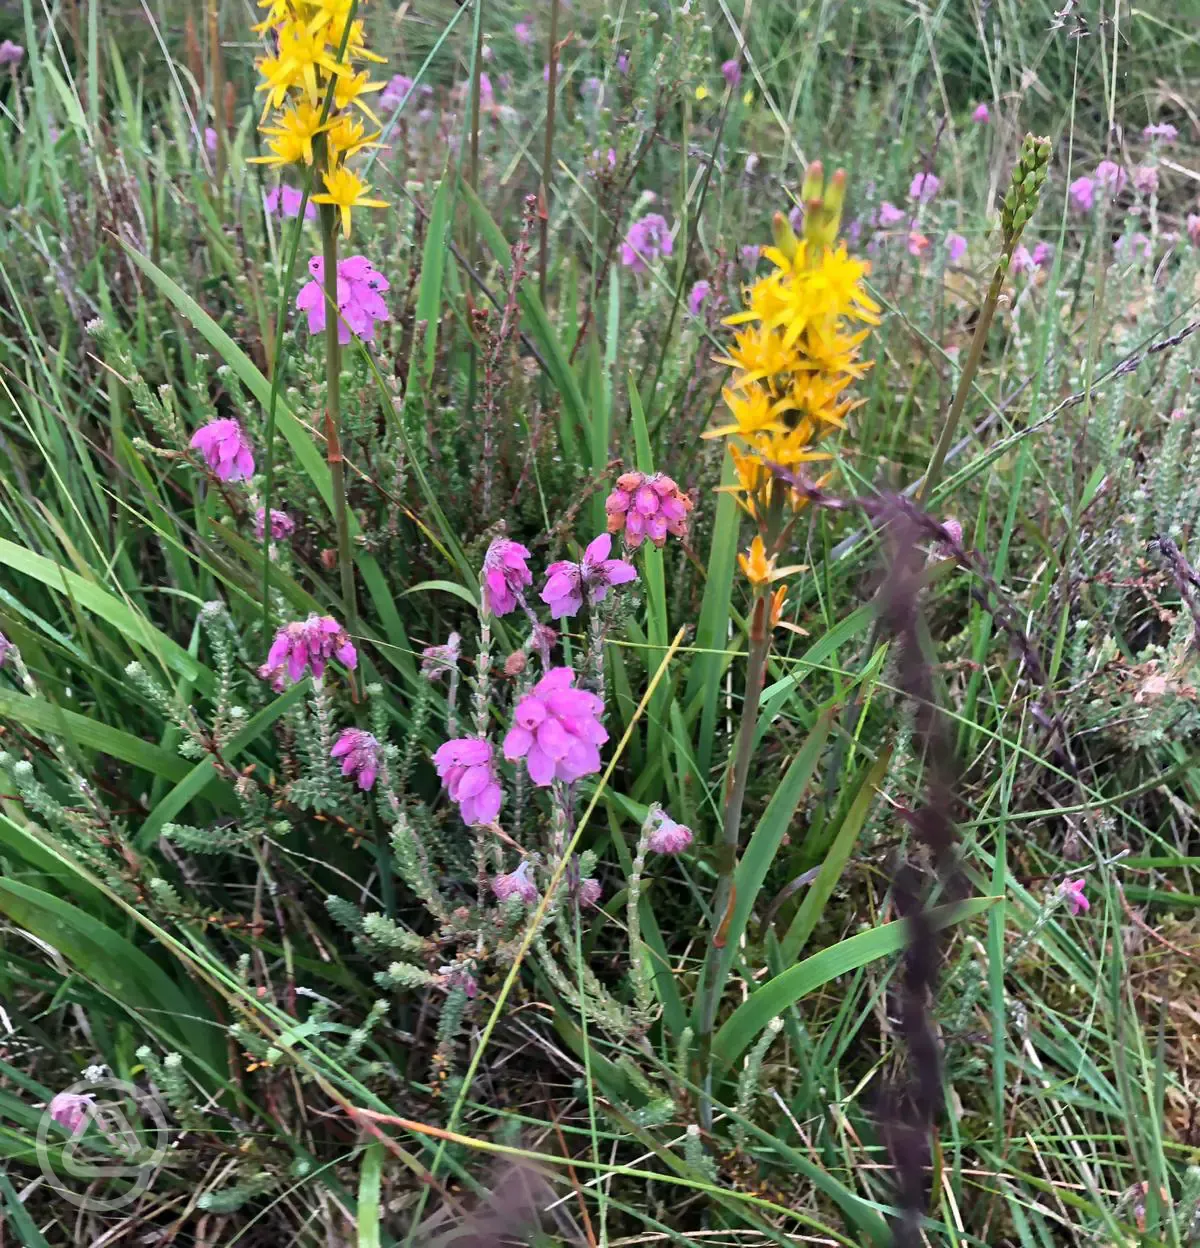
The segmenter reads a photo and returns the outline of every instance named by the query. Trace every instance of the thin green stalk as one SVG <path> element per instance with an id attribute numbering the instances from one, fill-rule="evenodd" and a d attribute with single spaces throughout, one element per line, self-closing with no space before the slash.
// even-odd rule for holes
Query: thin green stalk
<path id="1" fill-rule="evenodd" d="M 760 587 L 752 605 L 745 692 L 732 774 L 725 805 L 717 866 L 718 878 L 712 913 L 713 933 L 706 953 L 698 1031 L 699 1084 L 702 1091 L 699 1109 L 701 1128 L 708 1131 L 712 1124 L 711 1051 L 714 1024 L 721 991 L 720 965 L 727 924 L 735 903 L 734 877 L 737 861 L 742 812 L 751 760 L 753 755 L 760 698 L 771 635 L 767 619 L 770 603 L 769 591 Z"/>
<path id="2" fill-rule="evenodd" d="M 553 142 L 556 120 L 556 112 L 558 57 L 557 49 L 560 0 L 551 0 L 548 58 L 548 91 L 539 211 L 540 223 L 539 294 L 541 302 L 545 307 L 547 296 L 549 246 L 549 228 L 548 223 L 552 176 Z"/>

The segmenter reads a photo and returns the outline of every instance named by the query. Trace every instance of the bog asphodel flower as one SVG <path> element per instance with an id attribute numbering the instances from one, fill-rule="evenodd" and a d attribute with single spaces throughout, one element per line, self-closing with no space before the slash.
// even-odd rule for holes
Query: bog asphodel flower
<path id="1" fill-rule="evenodd" d="M 320 192 L 312 196 L 313 202 L 332 206 L 340 217 L 343 235 L 350 235 L 353 208 L 386 207 L 385 201 L 369 197 L 370 187 L 346 165 L 357 153 L 376 144 L 378 131 L 367 133 L 363 119 L 379 125 L 366 99 L 386 84 L 373 81 L 360 62 L 384 62 L 366 48 L 362 21 L 352 16 L 355 0 L 259 0 L 267 15 L 254 29 L 274 40 L 274 51 L 256 62 L 261 80 L 257 89 L 266 96 L 265 110 L 259 127 L 271 154 L 253 158 L 256 163 L 280 166 L 291 164 L 314 167 Z"/>
<path id="2" fill-rule="evenodd" d="M 818 444 L 833 431 L 844 428 L 846 415 L 858 405 L 848 388 L 871 367 L 860 354 L 871 327 L 879 323 L 879 307 L 865 290 L 868 263 L 852 258 L 837 237 L 844 197 L 844 175 L 839 171 L 827 180 L 819 162 L 808 169 L 801 195 L 804 212 L 803 236 L 798 238 L 782 213 L 775 216 L 773 244 L 760 251 L 775 267 L 745 290 L 745 309 L 725 321 L 735 329 L 733 345 L 718 360 L 732 371 L 723 395 L 731 420 L 720 420 L 704 437 L 729 437 L 737 484 L 730 488 L 761 528 L 780 499 L 792 512 L 805 505 L 803 494 L 780 485 L 768 465 L 795 466 L 831 458 Z M 752 549 L 742 568 L 753 583 L 760 568 Z"/>

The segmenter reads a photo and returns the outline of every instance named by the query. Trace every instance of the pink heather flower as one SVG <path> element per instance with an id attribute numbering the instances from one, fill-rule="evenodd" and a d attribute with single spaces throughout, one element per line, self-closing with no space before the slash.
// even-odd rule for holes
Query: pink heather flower
<path id="1" fill-rule="evenodd" d="M 959 233 L 951 233 L 946 236 L 945 243 L 950 263 L 956 264 L 966 252 L 968 245 L 966 238 Z"/>
<path id="2" fill-rule="evenodd" d="M 673 479 L 660 472 L 647 477 L 639 471 L 621 474 L 616 483 L 616 487 L 606 500 L 607 528 L 611 534 L 624 530 L 626 543 L 636 549 L 647 536 L 657 546 L 662 547 L 669 533 L 684 539 L 687 535 L 688 515 L 693 505 L 691 499 L 681 492 Z"/>
<path id="3" fill-rule="evenodd" d="M 576 614 L 582 608 L 585 592 L 590 606 L 605 599 L 609 588 L 636 580 L 637 572 L 631 564 L 620 559 L 609 558 L 612 542 L 611 536 L 604 532 L 587 545 L 581 562 L 558 561 L 547 567 L 547 582 L 539 597 L 550 607 L 551 618 L 558 619 Z"/>
<path id="4" fill-rule="evenodd" d="M 603 82 L 599 77 L 589 76 L 582 81 L 580 88 L 580 95 L 598 104 L 601 100 L 603 95 Z"/>
<path id="5" fill-rule="evenodd" d="M 1022 244 L 1016 247 L 1011 258 L 1009 266 L 1009 272 L 1014 275 L 1020 275 L 1030 272 L 1036 267 L 1032 256 L 1027 247 Z"/>
<path id="6" fill-rule="evenodd" d="M 342 345 L 348 344 L 352 333 L 363 341 L 373 341 L 376 322 L 388 320 L 390 314 L 381 294 L 390 288 L 387 280 L 372 267 L 364 256 L 350 256 L 338 263 L 337 294 L 339 311 L 338 338 Z M 302 288 L 296 299 L 296 308 L 307 314 L 309 333 L 317 334 L 325 331 L 327 306 L 324 284 L 324 257 L 313 257 L 308 264 L 313 279 Z"/>
<path id="7" fill-rule="evenodd" d="M 269 215 L 281 214 L 285 218 L 293 219 L 299 216 L 304 197 L 300 190 L 286 185 L 280 185 L 265 193 L 263 197 L 264 208 Z M 315 205 L 310 198 L 304 209 L 304 220 L 316 220 L 318 213 Z"/>
<path id="8" fill-rule="evenodd" d="M 1114 162 L 1105 160 L 1098 164 L 1094 174 L 1097 184 L 1101 187 L 1112 197 L 1118 195 L 1125 185 L 1128 179 L 1124 170 Z"/>
<path id="9" fill-rule="evenodd" d="M 1140 166 L 1134 171 L 1133 182 L 1135 188 L 1139 194 L 1148 196 L 1157 192 L 1159 184 L 1159 177 L 1157 169 L 1152 166 Z"/>
<path id="10" fill-rule="evenodd" d="M 1068 188 L 1068 194 L 1071 206 L 1076 211 L 1082 214 L 1087 214 L 1093 211 L 1096 187 L 1096 181 L 1091 177 L 1084 175 L 1071 182 Z"/>
<path id="11" fill-rule="evenodd" d="M 342 775 L 354 778 L 360 788 L 365 791 L 373 788 L 379 768 L 382 753 L 380 743 L 373 734 L 357 728 L 348 728 L 341 733 L 330 752 L 332 759 L 342 759 Z"/>
<path id="12" fill-rule="evenodd" d="M 1060 894 L 1064 897 L 1071 910 L 1072 915 L 1077 915 L 1090 909 L 1090 902 L 1084 894 L 1085 880 L 1083 878 L 1064 881 L 1059 890 Z"/>
<path id="13" fill-rule="evenodd" d="M 444 674 L 457 670 L 461 646 L 461 636 L 452 630 L 445 644 L 426 647 L 422 652 L 421 676 L 436 682 Z"/>
<path id="14" fill-rule="evenodd" d="M 973 121 L 981 125 L 988 124 L 990 120 L 990 112 L 987 103 L 980 103 L 973 112 L 972 117 Z"/>
<path id="15" fill-rule="evenodd" d="M 203 131 L 204 144 L 207 152 L 211 155 L 215 155 L 218 147 L 218 133 L 214 128 L 208 127 Z"/>
<path id="16" fill-rule="evenodd" d="M 650 213 L 641 218 L 631 226 L 621 249 L 621 264 L 638 274 L 647 270 L 646 260 L 672 255 L 673 244 L 670 229 L 664 217 L 656 213 Z"/>
<path id="17" fill-rule="evenodd" d="M 952 541 L 948 542 L 938 542 L 941 553 L 948 555 L 953 554 L 954 546 L 962 547 L 963 532 L 961 523 L 956 518 L 948 517 L 942 520 L 942 527 Z"/>
<path id="18" fill-rule="evenodd" d="M 413 89 L 413 79 L 403 74 L 397 74 L 391 78 L 379 97 L 379 105 L 381 109 L 390 112 L 401 107 Z"/>
<path id="19" fill-rule="evenodd" d="M 11 40 L 5 39 L 0 45 L 0 66 L 18 66 L 24 58 L 25 52 L 24 48 Z"/>
<path id="20" fill-rule="evenodd" d="M 495 767 L 493 745 L 480 737 L 464 737 L 450 740 L 440 746 L 433 756 L 436 769 L 451 799 L 457 803 L 464 822 L 471 826 L 491 824 L 497 817 L 502 803 L 502 792 Z"/>
<path id="21" fill-rule="evenodd" d="M 524 19 L 514 24 L 513 29 L 513 33 L 518 43 L 524 46 L 528 46 L 532 44 L 535 38 L 531 21 Z"/>
<path id="22" fill-rule="evenodd" d="M 513 724 L 504 741 L 504 754 L 511 762 L 524 757 L 530 779 L 539 787 L 547 787 L 556 779 L 569 783 L 600 770 L 599 747 L 609 738 L 598 717 L 603 709 L 602 699 L 595 694 L 572 687 L 576 673 L 569 667 L 554 667 L 516 705 Z"/>
<path id="23" fill-rule="evenodd" d="M 530 877 L 530 863 L 526 859 L 512 873 L 497 875 L 492 882 L 492 890 L 497 899 L 503 902 L 516 898 L 528 905 L 535 903 L 539 895 L 535 883 Z"/>
<path id="24" fill-rule="evenodd" d="M 222 418 L 210 422 L 195 432 L 189 445 L 201 453 L 209 467 L 221 481 L 236 481 L 252 476 L 255 466 L 252 447 L 239 422 L 231 418 Z"/>
<path id="25" fill-rule="evenodd" d="M 295 529 L 295 523 L 286 512 L 272 508 L 270 514 L 271 540 L 280 541 L 285 540 L 291 536 Z M 265 508 L 259 507 L 255 514 L 255 537 L 261 541 L 264 535 L 265 517 Z"/>
<path id="26" fill-rule="evenodd" d="M 1114 248 L 1114 255 L 1120 260 L 1127 261 L 1140 260 L 1148 260 L 1152 253 L 1152 246 L 1150 238 L 1142 232 L 1138 232 L 1130 236 L 1123 236 L 1115 241 Z"/>
<path id="27" fill-rule="evenodd" d="M 459 964 L 448 964 L 439 968 L 439 973 L 443 976 L 444 986 L 451 989 L 456 988 L 461 988 L 468 999 L 474 999 L 478 992 L 478 984 L 473 974 L 465 967 Z"/>
<path id="28" fill-rule="evenodd" d="M 1195 245 L 1200 246 L 1200 214 L 1189 214 L 1186 219 L 1186 232 L 1191 242 Z"/>
<path id="29" fill-rule="evenodd" d="M 760 246 L 752 244 L 742 246 L 740 250 L 740 255 L 742 263 L 746 268 L 752 271 L 756 268 L 760 258 L 761 250 Z"/>
<path id="30" fill-rule="evenodd" d="M 702 279 L 695 283 L 688 294 L 687 303 L 689 312 L 694 316 L 699 316 L 703 305 L 712 293 L 711 283 Z"/>
<path id="31" fill-rule="evenodd" d="M 880 205 L 878 217 L 880 227 L 887 229 L 897 225 L 906 219 L 906 213 L 888 201 L 883 201 Z"/>
<path id="32" fill-rule="evenodd" d="M 801 205 L 797 204 L 792 206 L 788 213 L 788 221 L 793 231 L 799 234 L 803 232 L 804 224 L 804 211 Z"/>
<path id="33" fill-rule="evenodd" d="M 1034 267 L 1044 269 L 1051 265 L 1053 258 L 1053 247 L 1045 241 L 1039 241 L 1032 250 L 1031 259 Z"/>
<path id="34" fill-rule="evenodd" d="M 480 72 L 479 80 L 480 108 L 488 110 L 495 108 L 494 91 L 490 76 L 485 72 Z"/>
<path id="35" fill-rule="evenodd" d="M 1148 125 L 1143 130 L 1143 137 L 1150 140 L 1161 140 L 1166 144 L 1174 142 L 1178 137 L 1178 130 L 1172 123 L 1157 123 Z"/>
<path id="36" fill-rule="evenodd" d="M 929 250 L 930 244 L 928 237 L 914 229 L 908 232 L 907 239 L 907 249 L 910 255 L 919 257 Z"/>
<path id="37" fill-rule="evenodd" d="M 616 62 L 616 67 L 618 71 L 622 76 L 627 75 L 630 67 L 630 58 L 628 53 L 623 52 L 618 55 Z"/>
<path id="38" fill-rule="evenodd" d="M 259 669 L 259 674 L 265 678 L 285 675 L 293 683 L 300 680 L 309 666 L 315 678 L 321 677 L 329 660 L 335 657 L 346 669 L 355 670 L 357 663 L 357 652 L 345 629 L 332 616 L 318 617 L 314 615 L 302 621 L 296 621 L 283 626 L 278 630 L 263 667 Z"/>
<path id="39" fill-rule="evenodd" d="M 95 1097 L 91 1094 L 79 1094 L 68 1092 L 59 1092 L 49 1103 L 48 1110 L 53 1121 L 74 1135 L 85 1125 L 95 1104 Z"/>
<path id="40" fill-rule="evenodd" d="M 917 202 L 923 204 L 930 202 L 936 195 L 940 187 L 940 180 L 932 173 L 924 172 L 915 175 L 910 185 L 908 194 L 910 201 Z"/>
<path id="41" fill-rule="evenodd" d="M 576 894 L 580 907 L 596 907 L 602 894 L 602 888 L 598 880 L 592 877 L 588 877 L 580 880 Z"/>
<path id="42" fill-rule="evenodd" d="M 1 631 L 0 634 L 0 667 L 3 667 L 10 651 L 16 648 L 13 645 Z"/>
<path id="43" fill-rule="evenodd" d="M 484 557 L 481 581 L 482 604 L 484 611 L 496 616 L 502 616 L 515 609 L 522 591 L 532 583 L 532 575 L 526 563 L 531 552 L 521 544 L 506 538 L 500 538 L 492 542 Z"/>
<path id="44" fill-rule="evenodd" d="M 671 855 L 678 855 L 688 848 L 694 838 L 690 828 L 671 819 L 661 807 L 653 806 L 648 814 L 644 828 L 648 830 L 647 847 L 649 851 Z"/>
<path id="45" fill-rule="evenodd" d="M 742 71 L 739 62 L 732 58 L 721 64 L 721 72 L 726 83 L 731 89 L 735 89 L 739 86 L 742 79 Z"/>

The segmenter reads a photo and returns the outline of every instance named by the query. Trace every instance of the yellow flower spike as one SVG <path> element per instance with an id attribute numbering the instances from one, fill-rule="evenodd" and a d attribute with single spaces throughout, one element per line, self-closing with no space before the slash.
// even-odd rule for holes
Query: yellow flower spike
<path id="1" fill-rule="evenodd" d="M 345 109 L 353 105 L 361 110 L 377 126 L 381 124 L 379 120 L 360 96 L 381 90 L 386 84 L 382 82 L 370 82 L 367 70 L 354 75 L 339 76 L 335 84 L 335 103 L 338 109 Z"/>
<path id="2" fill-rule="evenodd" d="M 757 433 L 773 430 L 782 430 L 784 426 L 774 411 L 770 394 L 759 386 L 750 385 L 740 390 L 730 386 L 723 390 L 723 397 L 736 423 L 723 425 L 704 432 L 702 436 L 707 439 L 735 434 L 748 438 Z"/>
<path id="3" fill-rule="evenodd" d="M 698 101 L 703 101 L 708 97 L 709 93 L 708 88 L 703 84 L 696 87 L 695 92 L 695 99 Z"/>
<path id="4" fill-rule="evenodd" d="M 772 628 L 777 627 L 781 621 L 787 594 L 787 586 L 781 585 L 772 593 L 770 608 L 770 623 Z"/>
<path id="5" fill-rule="evenodd" d="M 283 163 L 301 163 L 312 164 L 314 159 L 313 142 L 314 137 L 328 127 L 321 122 L 321 110 L 307 99 L 301 99 L 295 106 L 277 115 L 274 125 L 260 125 L 260 131 L 265 135 L 274 137 L 269 145 L 277 154 L 273 157 L 251 158 L 256 163 L 278 164 Z"/>
<path id="6" fill-rule="evenodd" d="M 343 236 L 350 237 L 353 209 L 366 207 L 383 208 L 388 206 L 385 201 L 366 197 L 370 187 L 345 167 L 341 166 L 323 175 L 326 192 L 312 196 L 313 203 L 333 205 L 340 214 Z"/>
<path id="7" fill-rule="evenodd" d="M 745 576 L 756 588 L 766 586 L 793 574 L 804 570 L 803 565 L 794 565 L 777 569 L 775 565 L 775 557 L 767 557 L 762 536 L 756 534 L 747 553 L 738 556 L 740 566 Z"/>
<path id="8" fill-rule="evenodd" d="M 331 162 L 334 163 L 367 148 L 377 146 L 379 131 L 365 136 L 363 123 L 349 114 L 342 113 L 329 125 L 326 136 L 326 143 Z"/>

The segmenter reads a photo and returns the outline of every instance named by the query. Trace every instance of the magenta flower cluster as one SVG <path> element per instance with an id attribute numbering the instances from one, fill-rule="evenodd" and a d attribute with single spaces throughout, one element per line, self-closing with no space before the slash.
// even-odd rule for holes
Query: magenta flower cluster
<path id="1" fill-rule="evenodd" d="M 282 541 L 287 539 L 295 532 L 295 523 L 286 512 L 272 508 L 270 514 L 270 530 L 272 541 Z M 264 508 L 259 507 L 255 513 L 254 530 L 256 538 L 261 541 L 264 536 L 266 516 Z"/>
<path id="2" fill-rule="evenodd" d="M 235 481 L 247 478 L 253 474 L 255 467 L 252 445 L 237 419 L 223 418 L 208 423 L 195 432 L 190 442 L 191 447 L 199 451 L 212 471 L 221 481 Z"/>
<path id="3" fill-rule="evenodd" d="M 363 791 L 371 789 L 375 782 L 380 766 L 382 752 L 380 743 L 372 733 L 356 728 L 348 728 L 341 733 L 330 751 L 332 759 L 341 760 L 342 776 L 352 777 Z"/>
<path id="4" fill-rule="evenodd" d="M 377 272 L 366 258 L 360 255 L 348 257 L 337 265 L 338 337 L 341 345 L 348 345 L 352 333 L 363 341 L 373 341 L 376 322 L 388 320 L 390 315 L 382 294 L 390 289 L 387 279 Z M 315 255 L 309 262 L 309 271 L 313 279 L 300 290 L 296 300 L 296 308 L 307 315 L 309 331 L 314 334 L 323 332 L 326 326 L 327 304 L 324 286 L 324 259 Z"/>
<path id="5" fill-rule="evenodd" d="M 540 596 L 550 609 L 551 618 L 558 619 L 574 615 L 582 608 L 586 596 L 589 606 L 601 602 L 606 596 L 609 588 L 636 580 L 637 573 L 633 566 L 624 560 L 609 558 L 612 542 L 611 536 L 607 533 L 598 536 L 587 546 L 580 562 L 558 561 L 547 567 L 547 580 Z"/>
<path id="6" fill-rule="evenodd" d="M 514 610 L 523 597 L 523 591 L 532 584 L 532 574 L 527 565 L 531 552 L 521 544 L 506 538 L 500 538 L 492 542 L 484 557 L 481 581 L 481 598 L 485 613 L 502 616 Z"/>
<path id="7" fill-rule="evenodd" d="M 516 898 L 527 905 L 535 903 L 538 897 L 537 887 L 530 875 L 531 867 L 527 859 L 521 863 L 512 873 L 497 875 L 492 882 L 493 893 L 499 901 L 504 902 Z"/>
<path id="8" fill-rule="evenodd" d="M 635 549 L 648 537 L 655 546 L 663 547 L 668 533 L 686 539 L 688 528 L 688 517 L 693 505 L 691 499 L 681 491 L 673 479 L 661 473 L 648 475 L 639 472 L 621 474 L 605 503 L 608 531 L 613 534 L 623 530 L 627 544 Z"/>
<path id="9" fill-rule="evenodd" d="M 621 247 L 621 264 L 639 275 L 647 270 L 647 261 L 660 257 L 668 257 L 672 254 L 673 242 L 670 227 L 662 215 L 651 212 L 632 224 Z"/>
<path id="10" fill-rule="evenodd" d="M 644 825 L 647 831 L 646 846 L 652 852 L 675 856 L 681 853 L 692 843 L 693 834 L 690 828 L 675 821 L 660 807 L 656 806 L 651 808 Z"/>
<path id="11" fill-rule="evenodd" d="M 322 676 L 328 662 L 335 658 L 346 668 L 352 670 L 357 666 L 357 651 L 342 625 L 332 617 L 314 617 L 284 625 L 278 630 L 265 663 L 258 671 L 261 676 L 281 685 L 285 675 L 293 684 L 301 679 L 308 668 L 317 679 Z"/>
<path id="12" fill-rule="evenodd" d="M 555 779 L 569 783 L 600 770 L 599 746 L 608 740 L 608 734 L 600 722 L 603 703 L 598 695 L 574 687 L 575 672 L 569 667 L 554 667 L 516 704 L 513 724 L 504 741 L 504 755 L 510 761 L 524 758 L 530 779 L 539 787 L 549 786 Z"/>
<path id="13" fill-rule="evenodd" d="M 451 799 L 458 804 L 462 818 L 469 825 L 487 825 L 496 819 L 502 803 L 502 793 L 494 761 L 494 752 L 491 743 L 481 738 L 473 736 L 453 739 L 440 746 L 433 757 L 438 774 Z"/>

